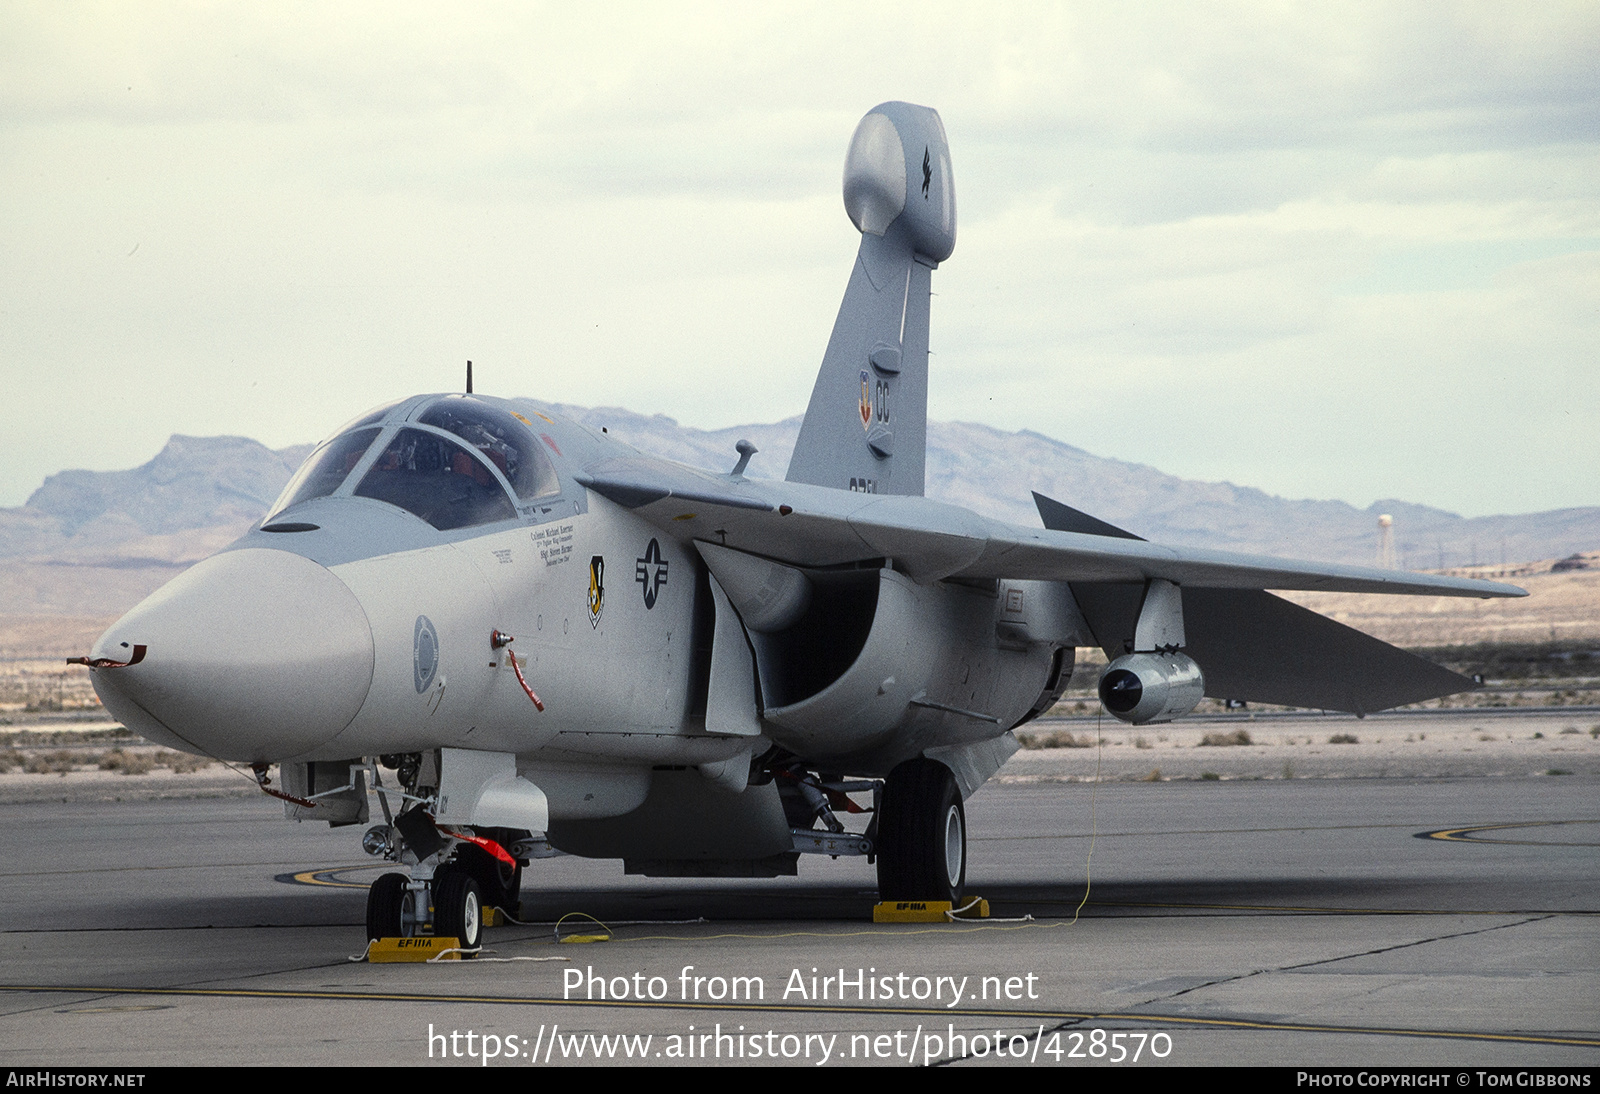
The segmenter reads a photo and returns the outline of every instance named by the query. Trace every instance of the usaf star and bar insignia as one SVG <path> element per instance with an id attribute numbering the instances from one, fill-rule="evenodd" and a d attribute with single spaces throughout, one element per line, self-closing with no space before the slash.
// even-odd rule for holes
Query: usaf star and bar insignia
<path id="1" fill-rule="evenodd" d="M 643 556 L 636 559 L 636 572 L 635 579 L 642 587 L 643 598 L 647 611 L 655 606 L 661 587 L 667 583 L 668 577 L 669 563 L 662 555 L 657 538 L 651 538 Z"/>

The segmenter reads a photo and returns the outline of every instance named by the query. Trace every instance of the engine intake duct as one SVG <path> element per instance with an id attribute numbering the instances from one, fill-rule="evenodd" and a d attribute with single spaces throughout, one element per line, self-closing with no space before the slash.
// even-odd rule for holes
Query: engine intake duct
<path id="1" fill-rule="evenodd" d="M 700 541 L 696 546 L 744 624 L 756 657 L 763 707 L 786 707 L 815 696 L 840 679 L 857 660 L 868 639 L 878 607 L 879 577 L 878 569 L 801 570 L 762 557 Z"/>

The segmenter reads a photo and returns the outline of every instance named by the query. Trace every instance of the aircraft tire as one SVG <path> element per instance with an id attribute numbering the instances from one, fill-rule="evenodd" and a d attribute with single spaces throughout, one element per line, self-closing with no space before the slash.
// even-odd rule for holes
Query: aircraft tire
<path id="1" fill-rule="evenodd" d="M 467 869 L 453 863 L 436 872 L 434 895 L 434 937 L 456 937 L 463 949 L 475 949 L 480 945 L 483 919 L 480 891 L 476 881 Z"/>
<path id="2" fill-rule="evenodd" d="M 889 773 L 882 796 L 877 831 L 877 862 L 881 901 L 960 901 L 964 890 L 966 867 L 966 835 L 964 809 L 954 777 L 945 765 L 923 757 L 903 762 Z"/>
<path id="3" fill-rule="evenodd" d="M 403 933 L 402 924 L 402 913 L 406 892 L 407 879 L 405 875 L 391 872 L 380 876 L 370 887 L 367 901 L 366 922 L 369 941 L 387 937 L 401 937 Z"/>

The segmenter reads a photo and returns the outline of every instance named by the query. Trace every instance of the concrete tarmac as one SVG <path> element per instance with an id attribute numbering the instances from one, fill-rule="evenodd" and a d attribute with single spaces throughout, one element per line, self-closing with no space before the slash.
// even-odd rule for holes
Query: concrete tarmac
<path id="1" fill-rule="evenodd" d="M 863 861 L 804 857 L 798 879 L 664 880 L 624 876 L 620 863 L 561 858 L 534 862 L 525 877 L 523 916 L 536 924 L 491 929 L 484 959 L 423 965 L 361 964 L 365 886 L 381 869 L 359 852 L 359 831 L 284 822 L 278 802 L 254 799 L 0 804 L 9 848 L 0 871 L 0 911 L 6 954 L 0 1003 L 0 1063 L 13 1065 L 316 1064 L 488 1063 L 503 1066 L 646 1063 L 917 1064 L 1079 1066 L 1187 1064 L 1545 1066 L 1600 1064 L 1600 778 L 1580 772 L 1568 777 L 1428 778 L 1081 783 L 997 779 L 969 801 L 970 890 L 990 899 L 994 918 L 983 924 L 872 926 L 873 870 Z M 603 921 L 609 942 L 556 944 L 552 921 L 579 913 Z"/>

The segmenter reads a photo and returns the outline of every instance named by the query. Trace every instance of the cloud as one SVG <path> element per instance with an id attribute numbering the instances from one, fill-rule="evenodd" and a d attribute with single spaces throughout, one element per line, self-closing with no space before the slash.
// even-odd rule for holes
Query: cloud
<path id="1" fill-rule="evenodd" d="M 308 440 L 382 398 L 455 385 L 470 356 L 486 389 L 582 404 L 619 403 L 706 426 L 791 415 L 804 405 L 856 244 L 838 203 L 839 168 L 851 128 L 873 102 L 899 97 L 939 106 L 953 141 L 962 239 L 935 281 L 933 412 L 1056 435 L 1101 453 L 1300 495 L 1407 496 L 1467 512 L 1600 501 L 1591 477 L 1573 468 L 1594 450 L 1582 400 L 1550 394 L 1586 379 L 1595 332 L 1594 240 L 1600 236 L 1600 14 L 1590 4 L 1531 6 L 1038 5 L 993 11 L 957 6 L 523 6 L 155 4 L 9 8 L 0 17 L 0 249 L 14 275 L 0 289 L 0 347 L 13 404 L 0 503 L 15 504 L 53 470 L 142 463 L 171 432 L 250 434 L 276 446 Z M 1412 438 L 1404 460 L 1371 458 L 1400 431 Z"/>

